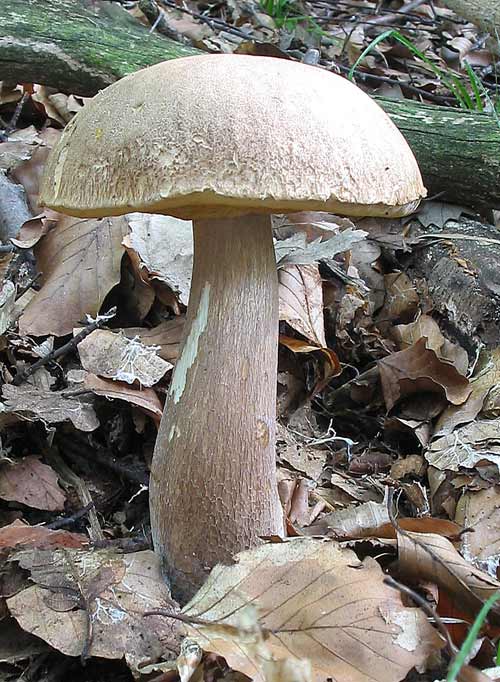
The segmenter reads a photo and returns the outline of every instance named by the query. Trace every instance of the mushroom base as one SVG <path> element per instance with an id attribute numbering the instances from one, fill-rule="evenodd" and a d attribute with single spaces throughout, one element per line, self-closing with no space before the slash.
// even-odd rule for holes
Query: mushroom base
<path id="1" fill-rule="evenodd" d="M 155 549 L 162 559 L 175 596 L 181 600 L 188 600 L 202 584 L 216 563 L 230 563 L 234 554 L 258 544 L 260 535 L 283 534 L 283 516 L 277 493 L 275 454 L 276 383 L 278 330 L 278 286 L 270 216 L 250 215 L 244 217 L 194 221 L 194 266 L 186 328 L 181 352 L 176 365 L 156 444 L 151 471 L 150 496 L 151 520 Z"/>

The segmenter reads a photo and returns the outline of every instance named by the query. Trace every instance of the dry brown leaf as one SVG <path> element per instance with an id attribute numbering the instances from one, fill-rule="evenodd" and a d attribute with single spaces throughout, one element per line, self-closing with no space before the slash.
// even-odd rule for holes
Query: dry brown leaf
<path id="1" fill-rule="evenodd" d="M 472 468 L 482 460 L 487 460 L 493 463 L 500 469 L 500 418 L 496 419 L 477 421 L 458 428 L 452 433 L 435 440 L 425 454 L 426 459 L 430 465 L 440 470 L 458 471 L 460 467 Z"/>
<path id="2" fill-rule="evenodd" d="M 325 515 L 321 518 L 319 522 L 313 524 L 307 530 L 307 534 L 322 535 L 333 537 L 338 540 L 343 539 L 364 537 L 377 534 L 377 529 L 389 521 L 387 503 L 367 502 L 357 506 L 350 505 L 344 509 L 340 509 Z"/>
<path id="3" fill-rule="evenodd" d="M 17 166 L 12 174 L 16 181 L 24 187 L 32 213 L 35 215 L 39 214 L 42 210 L 38 202 L 39 186 L 41 177 L 45 167 L 46 161 L 51 149 L 57 142 L 62 132 L 53 128 L 45 128 L 39 135 L 39 140 L 37 145 L 24 161 Z M 43 212 L 47 215 L 47 210 Z"/>
<path id="4" fill-rule="evenodd" d="M 87 374 L 84 380 L 84 384 L 86 388 L 98 395 L 113 399 L 119 399 L 137 406 L 146 412 L 158 425 L 162 414 L 162 406 L 160 401 L 154 390 L 150 388 L 137 389 L 133 388 L 126 384 L 108 379 L 102 379 L 93 374 Z"/>
<path id="5" fill-rule="evenodd" d="M 391 467 L 390 473 L 390 477 L 395 480 L 400 480 L 409 476 L 418 478 L 422 478 L 425 474 L 426 470 L 426 466 L 425 461 L 422 455 L 408 455 L 402 457 L 395 461 Z"/>
<path id="6" fill-rule="evenodd" d="M 346 682 L 389 682 L 403 679 L 410 669 L 424 664 L 429 654 L 440 647 L 436 633 L 418 609 L 403 607 L 398 593 L 385 585 L 383 572 L 375 560 L 369 558 L 361 563 L 351 550 L 341 549 L 337 543 L 302 539 L 289 542 L 265 545 L 238 555 L 234 566 L 216 566 L 207 582 L 183 611 L 183 615 L 213 622 L 209 625 L 189 624 L 187 633 L 205 649 L 223 656 L 231 667 L 251 677 L 254 682 L 265 682 L 265 661 L 255 654 L 255 632 L 245 628 L 245 613 L 249 606 L 256 610 L 260 625 L 268 636 L 266 640 L 267 649 L 273 660 L 291 659 L 310 660 L 313 671 L 313 681 L 322 682 L 329 677 Z"/>
<path id="7" fill-rule="evenodd" d="M 7 526 L 0 528 L 0 548 L 29 547 L 43 549 L 59 547 L 74 548 L 82 548 L 89 545 L 89 539 L 84 535 L 61 530 L 53 530 L 40 526 L 29 526 L 19 520 L 15 520 L 14 522 Z"/>
<path id="8" fill-rule="evenodd" d="M 24 222 L 18 234 L 17 238 L 11 240 L 13 244 L 22 249 L 32 249 L 49 230 L 53 223 L 51 221 L 40 216 L 37 216 Z"/>
<path id="9" fill-rule="evenodd" d="M 63 510 L 66 498 L 58 483 L 58 476 L 51 467 L 43 463 L 35 456 L 29 456 L 13 463 L 7 462 L 0 463 L 0 499 L 14 501 L 36 509 L 50 511 Z"/>
<path id="10" fill-rule="evenodd" d="M 130 339 L 119 333 L 99 329 L 94 331 L 78 344 L 78 350 L 83 368 L 89 372 L 107 378 L 132 384 L 137 381 L 141 386 L 150 387 L 157 383 L 173 365 L 159 357 L 153 348 L 148 348 L 140 343 L 137 339 Z"/>
<path id="11" fill-rule="evenodd" d="M 90 644 L 90 655 L 114 659 L 125 658 L 128 664 L 135 669 L 143 662 L 157 659 L 170 648 L 175 650 L 178 644 L 176 623 L 170 619 L 155 617 L 144 619 L 143 612 L 167 607 L 174 613 L 177 609 L 169 594 L 161 575 L 159 561 L 151 550 L 125 555 L 117 555 L 107 550 L 87 552 L 79 550 L 28 550 L 17 553 L 14 558 L 31 573 L 31 578 L 36 584 L 7 599 L 8 608 L 24 630 L 35 634 L 67 656 L 79 656 L 86 645 L 89 618 L 93 635 Z"/>
<path id="12" fill-rule="evenodd" d="M 399 346 L 401 351 L 411 346 L 424 337 L 427 338 L 426 347 L 434 351 L 439 358 L 451 362 L 461 374 L 465 375 L 468 368 L 468 356 L 466 351 L 459 346 L 448 341 L 443 335 L 436 321 L 431 317 L 427 315 L 422 315 L 415 321 L 406 325 L 398 325 L 393 328 L 392 333 Z"/>
<path id="13" fill-rule="evenodd" d="M 298 443 L 296 439 L 290 431 L 283 425 L 277 423 L 277 450 L 279 459 L 284 462 L 293 469 L 307 476 L 313 480 L 318 480 L 324 467 L 328 451 Z"/>
<path id="14" fill-rule="evenodd" d="M 422 338 L 413 345 L 405 350 L 395 353 L 379 361 L 379 368 L 385 403 L 389 411 L 401 398 L 414 393 L 427 392 L 438 393 L 445 396 L 450 403 L 457 404 L 462 404 L 470 394 L 471 390 L 468 380 L 451 364 L 439 359 L 434 351 L 426 348 L 426 339 Z"/>
<path id="15" fill-rule="evenodd" d="M 41 138 L 33 125 L 26 128 L 12 132 L 6 141 L 2 142 L 0 149 L 0 171 L 12 171 L 22 163 L 30 159 L 32 155 L 41 143 Z"/>
<path id="16" fill-rule="evenodd" d="M 73 95 L 69 95 L 59 92 L 54 92 L 52 88 L 49 88 L 42 85 L 35 85 L 32 99 L 44 107 L 46 115 L 56 121 L 63 126 L 70 121 L 77 112 L 83 108 L 83 105 L 78 102 Z"/>
<path id="17" fill-rule="evenodd" d="M 85 401 L 85 396 L 65 396 L 64 391 L 52 391 L 29 385 L 15 386 L 7 383 L 1 390 L 5 401 L 3 413 L 13 414 L 28 421 L 34 421 L 38 420 L 51 424 L 70 420 L 77 429 L 88 432 L 96 429 L 100 424 L 92 405 Z"/>
<path id="18" fill-rule="evenodd" d="M 461 553 L 465 558 L 486 571 L 492 576 L 496 577 L 498 567 L 500 563 L 500 489 L 497 485 L 485 489 L 476 491 L 470 490 L 465 491 L 457 504 L 455 520 L 466 528 L 472 528 L 474 532 L 466 532 L 461 537 Z"/>
<path id="19" fill-rule="evenodd" d="M 396 533 L 395 528 L 390 522 L 386 503 L 367 502 L 357 506 L 351 505 L 344 509 L 338 510 L 323 516 L 319 522 L 314 524 L 307 529 L 307 534 L 327 535 L 338 540 L 355 539 L 366 537 L 374 537 L 388 539 L 396 539 Z M 423 533 L 434 533 L 448 537 L 457 537 L 462 529 L 458 524 L 451 521 L 429 517 L 419 518 L 398 518 L 398 525 L 405 530 Z"/>
<path id="20" fill-rule="evenodd" d="M 151 214 L 134 213 L 125 216 L 131 232 L 123 243 L 128 250 L 132 249 L 136 252 L 142 262 L 142 266 L 148 274 L 147 280 L 157 279 L 168 285 L 183 305 L 188 305 L 193 258 L 193 250 L 192 227 L 191 221 L 181 220 L 171 216 Z"/>
<path id="21" fill-rule="evenodd" d="M 174 365 L 179 353 L 179 349 L 183 334 L 185 322 L 185 316 L 180 316 L 162 322 L 158 325 L 152 328 L 124 328 L 122 331 L 127 338 L 133 338 L 138 337 L 142 344 L 146 346 L 156 346 L 159 348 L 158 353 L 159 357 Z"/>
<path id="22" fill-rule="evenodd" d="M 87 314 L 95 316 L 110 289 L 120 281 L 120 266 L 123 253 L 122 240 L 128 229 L 126 220 L 122 217 L 85 220 L 65 216 L 34 248 L 39 270 L 43 273 L 42 288 L 28 305 L 20 319 L 19 326 L 21 334 L 62 336 L 70 333 Z"/>
<path id="23" fill-rule="evenodd" d="M 289 265 L 279 269 L 278 273 L 279 285 L 279 311 L 280 319 L 288 323 L 293 328 L 318 347 L 326 347 L 323 312 L 322 280 L 317 263 L 313 263 L 305 265 Z"/>
<path id="24" fill-rule="evenodd" d="M 485 601 L 493 594 L 500 589 L 500 583 L 485 572 L 475 567 L 458 553 L 454 546 L 447 538 L 435 534 L 406 532 L 398 534 L 398 541 L 399 569 L 404 576 L 421 581 L 429 581 L 436 584 L 447 592 L 459 603 L 461 608 L 474 616 L 478 613 Z M 496 624 L 500 624 L 500 607 L 494 606 L 489 615 Z"/>
<path id="25" fill-rule="evenodd" d="M 319 380 L 318 384 L 312 391 L 313 394 L 324 387 L 329 378 L 339 373 L 340 369 L 340 362 L 335 352 L 329 348 L 316 346 L 300 339 L 290 337 L 283 335 L 279 335 L 279 343 L 295 353 L 308 353 L 320 351 L 324 361 L 323 372 L 323 377 Z"/>
<path id="26" fill-rule="evenodd" d="M 359 502 L 380 502 L 384 496 L 384 490 L 383 486 L 375 486 L 369 477 L 356 479 L 350 476 L 333 472 L 330 478 L 330 483 L 333 489 L 332 494 L 333 499 L 338 503 L 345 504 L 350 504 L 354 501 Z"/>
<path id="27" fill-rule="evenodd" d="M 465 403 L 459 406 L 449 406 L 440 417 L 435 428 L 435 436 L 442 436 L 450 434 L 456 426 L 473 421 L 482 410 L 488 394 L 494 395 L 495 391 L 500 384 L 500 347 L 489 350 L 483 350 L 479 358 L 471 383 L 471 393 Z"/>

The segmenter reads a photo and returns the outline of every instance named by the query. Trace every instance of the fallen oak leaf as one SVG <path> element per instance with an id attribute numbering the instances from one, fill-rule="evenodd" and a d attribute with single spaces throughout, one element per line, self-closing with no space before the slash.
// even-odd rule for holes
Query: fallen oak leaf
<path id="1" fill-rule="evenodd" d="M 214 567 L 207 582 L 182 611 L 189 636 L 198 642 L 203 649 L 223 656 L 232 668 L 249 676 L 256 682 L 264 682 L 265 676 L 261 660 L 253 654 L 252 645 L 241 631 L 241 614 L 250 605 L 257 610 L 260 625 L 273 660 L 278 661 L 292 657 L 299 660 L 310 659 L 314 681 L 321 682 L 328 676 L 347 682 L 389 682 L 403 679 L 413 666 L 423 665 L 429 654 L 442 646 L 439 638 L 419 609 L 403 607 L 399 594 L 385 585 L 383 572 L 375 560 L 369 558 L 361 562 L 352 551 L 341 547 L 336 543 L 302 538 L 291 542 L 264 545 L 237 555 L 235 565 Z"/>
<path id="2" fill-rule="evenodd" d="M 283 240 L 275 241 L 275 250 L 277 263 L 279 268 L 291 265 L 303 265 L 332 260 L 338 254 L 350 250 L 354 244 L 366 239 L 368 232 L 361 230 L 352 229 L 349 227 L 337 233 L 328 235 L 324 238 L 318 238 L 308 242 L 306 233 L 301 231 Z M 324 229 L 332 230 L 332 226 L 328 223 L 320 222 L 315 225 Z M 311 228 L 316 223 L 307 223 Z"/>

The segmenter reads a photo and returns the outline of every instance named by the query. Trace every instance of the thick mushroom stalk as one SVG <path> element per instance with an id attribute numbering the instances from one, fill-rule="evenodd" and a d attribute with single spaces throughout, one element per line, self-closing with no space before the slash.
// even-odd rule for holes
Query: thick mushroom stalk
<path id="1" fill-rule="evenodd" d="M 156 444 L 151 471 L 151 521 L 155 547 L 163 560 L 177 598 L 188 599 L 204 581 L 210 569 L 218 562 L 230 563 L 234 553 L 257 544 L 261 535 L 282 534 L 283 518 L 277 494 L 275 455 L 276 374 L 277 362 L 278 287 L 270 219 L 268 215 L 251 215 L 237 218 L 194 221 L 194 266 L 186 328 L 181 353 L 176 365 Z"/>

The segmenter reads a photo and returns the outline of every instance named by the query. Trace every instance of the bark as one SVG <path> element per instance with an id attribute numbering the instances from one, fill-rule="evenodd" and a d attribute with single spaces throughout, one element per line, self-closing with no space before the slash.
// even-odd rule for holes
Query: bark
<path id="1" fill-rule="evenodd" d="M 131 72 L 166 59 L 200 53 L 193 48 L 184 46 L 150 32 L 131 17 L 119 5 L 98 0 L 38 0 L 34 4 L 23 0 L 3 0 L 0 16 L 0 81 L 37 82 L 76 94 L 89 95 Z M 442 200 L 479 207 L 500 208 L 500 129 L 495 119 L 487 115 L 441 107 L 424 105 L 416 102 L 377 99 L 407 139 L 419 163 L 430 195 L 441 194 Z"/>
<path id="2" fill-rule="evenodd" d="M 184 600 L 191 597 L 217 562 L 230 563 L 234 553 L 257 544 L 259 536 L 283 533 L 283 519 L 277 492 L 275 456 L 275 433 L 278 324 L 278 286 L 271 230 L 270 216 L 246 216 L 242 218 L 194 221 L 194 265 L 190 299 L 182 350 L 176 365 L 156 445 L 151 471 L 150 493 L 151 519 L 155 549 L 162 558 L 176 597 Z"/>
<path id="3" fill-rule="evenodd" d="M 151 33 L 116 3 L 99 0 L 38 0 L 31 2 L 24 0 L 1 0 L 0 21 L 0 80 L 14 83 L 33 82 L 39 83 L 84 96 L 90 96 L 123 76 L 163 60 L 196 54 L 198 51 Z"/>
<path id="4" fill-rule="evenodd" d="M 482 345 L 491 348 L 498 347 L 500 336 L 500 272 L 498 265 L 500 258 L 500 237 L 496 227 L 463 217 L 460 221 L 448 220 L 442 229 L 433 225 L 424 229 L 418 221 L 412 222 L 411 236 L 427 234 L 442 235 L 442 240 L 429 239 L 413 250 L 405 270 L 413 280 L 428 308 L 440 317 L 440 325 L 451 339 L 458 341 L 468 351 L 471 359 Z"/>
<path id="5" fill-rule="evenodd" d="M 453 10 L 459 16 L 464 18 L 473 23 L 483 31 L 491 34 L 491 38 L 488 44 L 497 54 L 500 54 L 500 44 L 498 36 L 500 35 L 500 3 L 496 0 L 443 0 L 445 6 Z"/>

